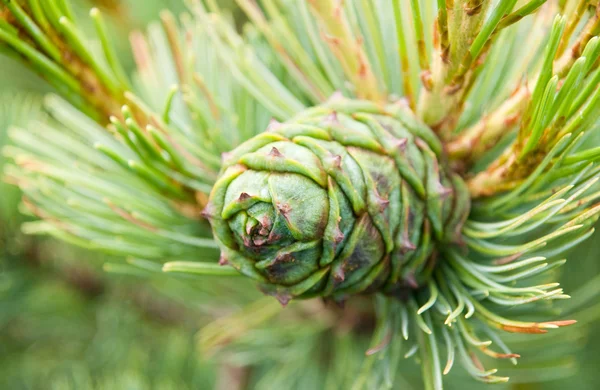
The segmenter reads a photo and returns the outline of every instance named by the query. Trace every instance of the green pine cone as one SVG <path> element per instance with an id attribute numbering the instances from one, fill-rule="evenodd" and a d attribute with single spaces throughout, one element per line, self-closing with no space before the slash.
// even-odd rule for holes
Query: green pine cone
<path id="1" fill-rule="evenodd" d="M 390 294 L 401 294 L 407 288 L 417 288 L 427 281 L 438 243 L 450 244 L 458 242 L 460 229 L 469 212 L 469 195 L 462 179 L 445 168 L 441 144 L 430 129 L 417 121 L 402 102 L 383 107 L 370 102 L 337 99 L 325 105 L 310 109 L 286 123 L 273 123 L 267 131 L 244 143 L 224 157 L 223 171 L 211 194 L 205 213 L 211 224 L 222 251 L 222 262 L 227 262 L 244 274 L 260 281 L 264 292 L 276 296 L 284 305 L 289 299 L 322 296 L 342 300 L 348 295 L 370 291 L 383 291 Z"/>

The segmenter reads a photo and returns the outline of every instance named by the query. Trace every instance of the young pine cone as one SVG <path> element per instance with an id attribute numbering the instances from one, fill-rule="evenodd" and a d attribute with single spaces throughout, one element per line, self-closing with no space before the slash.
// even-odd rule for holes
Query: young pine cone
<path id="1" fill-rule="evenodd" d="M 340 300 L 349 295 L 369 291 L 393 292 L 404 286 L 416 288 L 428 281 L 433 253 L 457 242 L 463 222 L 468 216 L 470 200 L 466 186 L 460 177 L 447 169 L 439 140 L 427 126 L 419 122 L 402 102 L 381 108 L 372 103 L 339 98 L 335 102 L 311 109 L 284 123 L 272 123 L 267 131 L 247 141 L 225 155 L 222 172 L 211 193 L 204 215 L 208 217 L 222 252 L 222 259 L 246 275 L 259 281 L 264 291 L 275 296 L 283 303 L 294 297 L 303 298 L 321 296 Z"/>

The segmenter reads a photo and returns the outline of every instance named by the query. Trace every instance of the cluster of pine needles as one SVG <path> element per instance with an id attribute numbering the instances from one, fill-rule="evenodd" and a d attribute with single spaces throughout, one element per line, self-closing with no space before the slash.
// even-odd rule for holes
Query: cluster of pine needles
<path id="1" fill-rule="evenodd" d="M 566 254 L 592 236 L 600 211 L 600 137 L 600 3 L 588 0 L 443 0 L 433 1 L 239 0 L 230 9 L 213 1 L 190 0 L 181 16 L 163 10 L 159 21 L 130 34 L 131 53 L 116 51 L 114 42 L 122 38 L 109 25 L 124 18 L 122 9 L 108 1 L 84 15 L 67 0 L 3 0 L 0 6 L 0 50 L 40 74 L 54 90 L 48 97 L 3 95 L 1 116 L 6 182 L 13 187 L 3 187 L 3 258 L 9 265 L 0 285 L 0 329 L 17 351 L 27 337 L 51 339 L 45 348 L 60 348 L 63 338 L 107 364 L 60 362 L 55 372 L 69 372 L 54 383 L 57 388 L 115 388 L 129 383 L 162 388 L 207 387 L 272 389 L 411 388 L 442 389 L 446 374 L 451 384 L 466 388 L 464 373 L 484 383 L 552 381 L 576 373 L 573 357 L 600 313 L 598 277 L 581 286 L 598 265 L 573 256 L 564 267 Z M 268 128 L 272 121 L 284 122 L 313 106 L 374 107 L 391 102 L 415 113 L 413 120 L 434 130 L 446 163 L 463 177 L 471 197 L 471 212 L 461 231 L 461 245 L 444 247 L 434 267 L 426 255 L 410 267 L 430 277 L 404 301 L 378 294 L 350 298 L 342 308 L 320 300 L 294 301 L 284 309 L 271 297 L 264 297 L 232 267 L 219 265 L 219 249 L 201 212 L 220 173 L 222 155 Z M 47 349 L 2 358 L 6 371 L 27 367 L 31 376 L 3 375 L 35 389 Z M 11 213 L 18 196 L 25 219 L 21 229 L 26 235 L 57 237 L 72 248 L 15 233 L 20 218 Z M 81 261 L 37 265 L 45 247 Z M 75 343 L 69 335 L 26 328 L 40 318 L 51 327 L 74 329 Z M 84 257 L 97 257 L 107 275 L 80 268 Z M 561 274 L 580 288 L 568 295 L 557 282 Z M 113 364 L 119 358 L 138 363 L 126 369 Z M 136 66 L 132 73 L 123 65 L 130 54 Z M 15 265 L 18 258 L 32 260 L 35 265 Z M 422 372 L 416 377 L 412 361 L 419 361 Z M 190 333 L 201 324 L 202 328 L 190 344 Z M 502 374 L 488 364 L 504 364 Z M 457 362 L 465 372 L 450 371 Z M 598 246 L 587 240 L 590 253 Z M 38 247 L 34 256 L 24 249 Z"/>

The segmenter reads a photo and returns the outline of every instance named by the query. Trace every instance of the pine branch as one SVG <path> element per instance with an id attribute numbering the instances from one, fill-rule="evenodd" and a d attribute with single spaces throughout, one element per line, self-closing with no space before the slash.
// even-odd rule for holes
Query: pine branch
<path id="1" fill-rule="evenodd" d="M 133 33 L 131 40 L 138 69 L 132 84 L 137 93 L 124 92 L 119 110 L 110 117 L 110 134 L 55 96 L 47 104 L 55 121 L 11 132 L 16 145 L 5 152 L 15 163 L 7 169 L 9 178 L 23 189 L 25 210 L 42 220 L 24 225 L 26 232 L 51 234 L 84 247 L 130 257 L 126 264 L 108 263 L 108 271 L 156 277 L 197 277 L 200 285 L 242 273 L 259 282 L 263 291 L 286 304 L 292 299 L 319 297 L 352 306 L 341 314 L 332 308 L 292 302 L 286 311 L 261 301 L 207 327 L 200 335 L 201 343 L 235 366 L 251 366 L 249 382 L 253 387 L 317 388 L 324 384 L 361 388 L 368 382 L 387 388 L 403 380 L 395 374 L 402 356 L 421 356 L 425 388 L 441 389 L 444 377 L 458 361 L 474 379 L 490 384 L 507 381 L 494 369 L 486 369 L 488 358 L 516 361 L 519 357 L 499 333 L 540 334 L 576 323 L 553 310 L 557 302 L 570 298 L 555 280 L 565 252 L 590 236 L 599 214 L 600 151 L 582 146 L 597 125 L 599 47 L 594 14 L 574 38 L 564 38 L 581 13 L 575 8 L 569 19 L 558 16 L 547 41 L 543 31 L 529 35 L 530 25 L 543 27 L 558 12 L 554 5 L 536 1 L 484 1 L 438 2 L 440 9 L 421 1 L 381 2 L 258 2 L 238 1 L 250 20 L 241 31 L 215 1 L 190 1 L 191 15 L 184 14 L 178 23 L 168 12 L 161 15 L 162 26 L 151 24 L 147 34 Z M 321 364 L 323 339 L 335 351 L 353 352 L 344 364 L 335 358 L 325 370 Z M 507 56 L 526 34 L 529 54 Z M 537 75 L 505 99 L 523 73 Z M 370 341 L 358 332 L 362 325 L 369 328 Z M 560 51 L 565 39 L 573 43 L 573 50 Z M 423 87 L 421 97 L 415 92 L 421 76 Z M 535 60 L 538 48 L 546 45 L 544 55 Z M 411 112 L 420 98 L 418 116 Z M 438 15 L 434 30 L 428 22 Z"/>
<path id="2" fill-rule="evenodd" d="M 492 2 L 485 0 L 480 1 L 467 1 L 445 2 L 446 12 L 439 15 L 442 19 L 438 18 L 437 29 L 444 38 L 438 40 L 431 74 L 424 75 L 424 88 L 419 105 L 420 116 L 424 118 L 425 122 L 438 129 L 443 137 L 448 137 L 447 130 L 452 128 L 457 119 L 456 115 L 460 112 L 460 107 L 474 71 L 483 48 L 496 28 L 499 18 L 510 12 L 513 7 L 509 4 L 514 2 L 502 2 L 495 6 L 490 20 L 485 21 L 487 10 Z M 448 118 L 450 112 L 455 118 Z"/>
<path id="3" fill-rule="evenodd" d="M 20 2 L 5 0 L 2 7 L 3 22 L 0 28 L 0 41 L 22 58 L 24 62 L 43 77 L 75 105 L 96 119 L 105 123 L 110 115 L 119 115 L 119 108 L 124 102 L 124 93 L 128 88 L 128 84 L 108 37 L 106 27 L 98 10 L 94 8 L 89 14 L 95 24 L 97 36 L 102 48 L 100 51 L 93 50 L 91 44 L 76 25 L 71 12 L 64 2 L 53 0 L 42 5 L 38 0 Z"/>
<path id="4" fill-rule="evenodd" d="M 596 62 L 598 58 L 598 36 L 590 39 L 584 51 L 566 72 L 560 59 L 553 68 L 556 51 L 564 30 L 564 19 L 556 19 L 553 31 L 553 39 L 546 49 L 545 62 L 539 75 L 523 118 L 517 139 L 509 149 L 483 172 L 476 175 L 469 183 L 473 196 L 488 195 L 499 191 L 513 188 L 538 167 L 543 156 L 553 150 L 563 137 L 572 136 L 571 141 L 567 141 L 567 146 L 581 134 L 594 127 L 596 104 Z M 517 97 L 524 99 L 530 94 L 518 93 Z M 584 89 L 579 88 L 587 78 Z M 548 117 L 541 117 L 541 113 L 548 113 Z"/>

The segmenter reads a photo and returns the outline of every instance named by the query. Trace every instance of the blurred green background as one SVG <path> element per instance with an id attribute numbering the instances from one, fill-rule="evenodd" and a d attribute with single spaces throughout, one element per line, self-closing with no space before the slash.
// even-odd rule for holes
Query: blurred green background
<path id="1" fill-rule="evenodd" d="M 108 274 L 102 270 L 102 264 L 111 260 L 106 257 L 76 249 L 49 239 L 22 236 L 18 227 L 23 218 L 18 211 L 19 193 L 11 186 L 3 182 L 0 186 L 0 389 L 190 389 L 231 388 L 224 380 L 223 368 L 205 360 L 196 349 L 195 334 L 206 320 L 201 304 L 208 292 L 177 279 L 140 279 L 132 276 Z M 43 81 L 18 63 L 6 57 L 0 57 L 0 146 L 5 146 L 7 129 L 41 114 L 42 95 L 50 91 Z M 131 30 L 142 28 L 150 21 L 156 20 L 162 7 L 177 13 L 185 9 L 179 0 L 76 0 L 77 11 L 82 15 L 94 4 L 111 15 L 112 30 L 122 59 L 131 67 L 132 59 L 124 36 Z M 505 386 L 512 389 L 600 389 L 600 339 L 593 336 L 600 327 L 596 321 L 585 327 L 578 327 L 572 340 L 581 347 L 575 358 L 579 368 L 575 376 L 549 382 L 530 377 L 532 383 Z M 562 280 L 566 293 L 574 291 L 600 272 L 600 246 L 597 233 L 569 256 Z M 448 385 L 449 389 L 486 388 L 458 374 Z M 411 383 L 418 383 L 418 370 L 406 376 Z M 229 5 L 232 1 L 219 1 L 219 5 Z M 559 374 L 549 369 L 545 375 Z"/>

